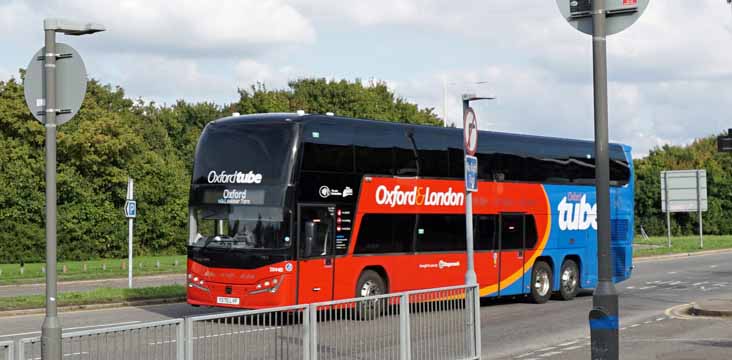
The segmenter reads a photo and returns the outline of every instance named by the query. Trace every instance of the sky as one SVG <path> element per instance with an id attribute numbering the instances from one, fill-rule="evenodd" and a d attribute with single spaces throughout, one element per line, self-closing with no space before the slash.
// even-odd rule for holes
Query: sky
<path id="1" fill-rule="evenodd" d="M 56 17 L 105 24 L 107 32 L 78 37 L 59 35 L 57 41 L 73 45 L 84 59 L 89 77 L 124 88 L 128 97 L 170 105 L 178 99 L 226 104 L 238 100 L 237 90 L 261 81 L 270 89 L 285 88 L 288 81 L 306 77 L 386 82 L 396 94 L 424 108 L 433 108 L 438 115 L 461 126 L 460 94 L 469 92 L 498 99 L 475 104 L 480 129 L 583 139 L 593 139 L 592 38 L 575 30 L 563 19 L 554 0 L 442 0 L 228 0 L 206 1 L 180 0 L 0 0 L 0 80 L 16 77 L 43 43 L 42 19 Z M 635 158 L 645 156 L 650 149 L 667 144 L 683 145 L 732 127 L 732 60 L 732 10 L 725 0 L 652 0 L 642 17 L 626 31 L 608 37 L 608 63 L 610 140 L 633 146 Z"/>

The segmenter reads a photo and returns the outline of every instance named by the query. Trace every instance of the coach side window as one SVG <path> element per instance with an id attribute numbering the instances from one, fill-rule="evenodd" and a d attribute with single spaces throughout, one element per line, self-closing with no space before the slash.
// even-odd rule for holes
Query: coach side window
<path id="1" fill-rule="evenodd" d="M 497 215 L 478 215 L 474 217 L 474 228 L 475 250 L 493 250 L 497 248 L 496 244 L 497 232 Z"/>
<path id="2" fill-rule="evenodd" d="M 414 231 L 415 215 L 411 214 L 367 214 L 363 216 L 356 242 L 354 253 L 359 254 L 389 253 L 410 251 Z"/>
<path id="3" fill-rule="evenodd" d="M 416 252 L 464 251 L 466 249 L 465 232 L 465 219 L 464 215 L 420 214 L 418 218 L 416 248 Z"/>

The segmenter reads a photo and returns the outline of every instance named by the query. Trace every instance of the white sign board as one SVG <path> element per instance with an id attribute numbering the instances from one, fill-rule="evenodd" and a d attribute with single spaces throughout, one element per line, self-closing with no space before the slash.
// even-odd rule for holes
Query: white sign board
<path id="1" fill-rule="evenodd" d="M 705 170 L 681 170 L 679 171 L 665 171 L 661 173 L 661 196 L 662 212 L 667 212 L 667 204 L 670 212 L 697 212 L 699 204 L 701 207 L 701 211 L 707 211 L 708 206 L 707 193 L 707 179 Z"/>

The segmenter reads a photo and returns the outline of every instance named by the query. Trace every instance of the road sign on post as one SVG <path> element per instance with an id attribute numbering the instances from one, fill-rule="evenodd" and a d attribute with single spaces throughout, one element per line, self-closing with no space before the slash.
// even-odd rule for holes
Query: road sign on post
<path id="1" fill-rule="evenodd" d="M 132 289 L 133 253 L 133 232 L 134 220 L 137 214 L 137 209 L 136 202 L 134 199 L 134 182 L 132 178 L 128 178 L 127 194 L 124 209 L 126 218 L 128 219 L 128 287 Z"/>
<path id="2" fill-rule="evenodd" d="M 706 170 L 688 170 L 666 171 L 661 172 L 661 198 L 662 212 L 665 212 L 667 216 L 667 226 L 668 246 L 671 247 L 670 226 L 670 213 L 675 212 L 697 212 L 699 224 L 700 248 L 703 248 L 703 235 L 702 212 L 707 211 L 708 206 L 707 191 L 707 181 Z"/>
<path id="3" fill-rule="evenodd" d="M 728 129 L 728 133 L 726 136 L 722 135 L 717 138 L 718 151 L 721 152 L 732 152 L 732 129 Z"/>
<path id="4" fill-rule="evenodd" d="M 473 109 L 469 107 L 466 108 L 468 109 L 464 109 L 464 120 L 463 124 L 464 140 L 464 145 L 466 155 L 474 156 L 477 150 L 478 132 L 477 119 Z"/>
<path id="5" fill-rule="evenodd" d="M 56 96 L 54 109 L 56 113 L 56 124 L 61 125 L 72 119 L 78 112 L 85 96 L 87 85 L 87 74 L 82 58 L 71 46 L 61 43 L 56 43 Z M 44 74 L 45 48 L 40 48 L 29 62 L 24 81 L 24 94 L 27 105 L 34 117 L 41 122 L 45 123 L 46 100 L 43 82 Z"/>
<path id="6" fill-rule="evenodd" d="M 466 192 L 478 192 L 477 179 L 477 159 L 475 156 L 465 155 L 465 174 Z"/>
<path id="7" fill-rule="evenodd" d="M 56 44 L 56 32 L 71 35 L 83 35 L 105 30 L 103 26 L 90 23 L 81 24 L 59 19 L 44 19 L 45 46 L 31 59 L 24 82 L 26 102 L 34 117 L 45 124 L 46 132 L 46 297 L 46 312 L 41 330 L 41 357 L 45 359 L 62 360 L 61 327 L 57 314 L 57 239 L 56 140 L 57 126 L 71 119 L 79 108 L 85 94 L 86 84 L 86 73 L 80 56 L 71 48 L 63 44 Z"/>
<path id="8" fill-rule="evenodd" d="M 473 110 L 470 106 L 470 101 L 495 99 L 490 97 L 477 97 L 471 94 L 464 94 L 462 97 L 463 109 L 463 141 L 464 145 L 466 196 L 465 207 L 466 229 L 466 247 L 467 267 L 465 277 L 465 283 L 469 286 L 476 286 L 479 293 L 479 288 L 474 268 L 473 214 L 472 209 L 472 193 L 478 191 L 477 176 L 477 158 L 474 156 L 477 150 L 478 138 L 478 130 L 477 119 Z M 481 353 L 480 326 L 474 324 L 479 324 L 480 319 L 479 312 L 479 304 L 474 303 L 480 298 L 476 296 L 469 296 L 466 300 L 466 307 L 474 309 L 474 315 L 467 317 L 467 324 L 468 328 L 476 328 L 475 337 L 469 337 L 469 342 L 468 347 L 475 350 L 476 355 Z"/>
<path id="9" fill-rule="evenodd" d="M 592 36 L 593 48 L 593 68 L 596 170 L 597 228 L 598 281 L 593 298 L 593 308 L 590 312 L 589 319 L 591 334 L 591 351 L 592 359 L 619 359 L 618 300 L 617 291 L 612 281 L 612 263 L 610 257 L 610 214 L 607 93 L 607 60 L 606 37 L 625 29 L 634 23 L 648 6 L 649 0 L 556 0 L 559 10 L 568 23 L 582 32 Z"/>

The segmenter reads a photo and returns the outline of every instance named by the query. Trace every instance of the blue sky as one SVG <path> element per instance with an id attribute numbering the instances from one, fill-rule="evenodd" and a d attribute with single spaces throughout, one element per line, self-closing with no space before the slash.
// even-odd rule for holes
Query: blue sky
<path id="1" fill-rule="evenodd" d="M 0 80 L 17 75 L 17 69 L 26 67 L 31 56 L 42 44 L 42 20 L 46 17 L 62 17 L 104 23 L 109 31 L 84 38 L 59 36 L 59 41 L 71 44 L 84 56 L 89 76 L 124 88 L 130 97 L 170 104 L 177 99 L 226 103 L 237 100 L 236 89 L 262 81 L 270 88 L 283 88 L 289 80 L 306 76 L 386 81 L 397 94 L 424 107 L 432 107 L 442 117 L 444 112 L 443 83 L 447 83 L 447 112 L 449 121 L 460 119 L 459 96 L 463 91 L 499 97 L 476 107 L 481 129 L 589 139 L 593 137 L 591 38 L 572 29 L 560 16 L 554 0 L 477 1 L 387 0 L 356 1 L 338 0 L 224 0 L 213 1 L 114 0 L 0 0 L 0 42 L 5 46 L 0 59 Z M 643 17 L 628 30 L 608 38 L 610 139 L 632 145 L 636 156 L 646 155 L 649 149 L 664 144 L 682 144 L 732 127 L 732 117 L 727 112 L 732 102 L 732 12 L 725 0 L 653 0 Z"/>

